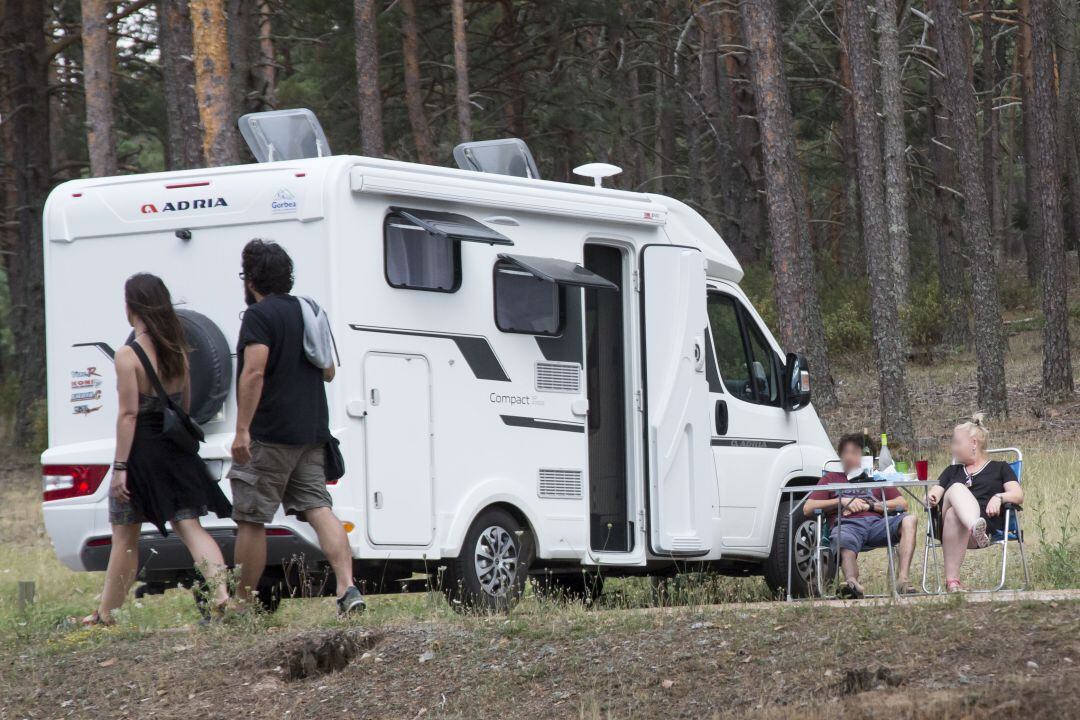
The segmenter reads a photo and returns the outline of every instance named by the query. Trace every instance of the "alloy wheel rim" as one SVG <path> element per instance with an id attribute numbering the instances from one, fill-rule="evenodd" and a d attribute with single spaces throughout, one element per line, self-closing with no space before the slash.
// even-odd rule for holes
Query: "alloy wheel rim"
<path id="1" fill-rule="evenodd" d="M 475 573 L 483 591 L 490 596 L 499 597 L 506 595 L 513 585 L 518 565 L 518 548 L 513 535 L 501 526 L 490 526 L 481 533 L 477 541 L 474 553 Z"/>

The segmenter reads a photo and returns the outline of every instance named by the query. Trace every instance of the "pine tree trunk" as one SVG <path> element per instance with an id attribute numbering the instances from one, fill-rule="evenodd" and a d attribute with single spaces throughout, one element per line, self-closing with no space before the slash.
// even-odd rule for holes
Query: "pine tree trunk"
<path id="1" fill-rule="evenodd" d="M 863 0 L 846 0 L 844 37 L 852 68 L 852 90 L 862 226 L 871 296 L 871 318 L 875 357 L 878 370 L 882 429 L 903 443 L 910 443 L 914 438 L 906 380 L 903 336 L 899 308 L 899 289 L 892 254 L 893 247 L 888 225 L 884 163 L 876 108 L 869 14 Z"/>
<path id="2" fill-rule="evenodd" d="M 981 66 L 983 133 L 983 157 L 985 180 L 990 208 L 990 226 L 995 248 L 1002 248 L 1003 225 L 998 167 L 999 124 L 998 112 L 994 110 L 994 103 L 999 74 L 996 59 L 994 44 L 994 24 L 992 20 L 992 0 L 982 0 L 980 21 L 982 38 Z"/>
<path id="3" fill-rule="evenodd" d="M 1060 80 L 1059 100 L 1058 104 L 1059 150 L 1063 155 L 1064 174 L 1067 184 L 1066 205 L 1064 209 L 1067 244 L 1078 251 L 1077 256 L 1080 261 L 1080 151 L 1077 147 L 1080 136 L 1080 3 L 1075 0 L 1058 0 L 1055 15 L 1056 21 L 1058 72 Z"/>
<path id="4" fill-rule="evenodd" d="M 0 113 L 4 119 L 6 137 L 10 139 L 8 160 L 14 182 L 14 210 L 7 218 L 9 243 L 5 244 L 3 256 L 10 292 L 10 323 L 13 343 L 20 357 L 39 360 L 16 363 L 17 395 L 15 421 L 15 441 L 26 449 L 35 439 L 35 420 L 41 418 L 45 393 L 45 349 L 42 213 L 51 182 L 49 123 L 49 58 L 46 53 L 44 4 L 38 0 L 8 0 L 4 3 L 0 28 L 0 61 L 4 70 L 6 94 L 0 96 Z"/>
<path id="5" fill-rule="evenodd" d="M 415 0 L 401 0 L 403 14 L 402 23 L 405 97 L 409 120 L 418 159 L 423 164 L 432 164 L 434 157 L 430 131 L 424 107 L 420 72 L 419 51 L 419 34 L 417 24 Z"/>
<path id="6" fill-rule="evenodd" d="M 971 269 L 975 340 L 978 371 L 978 407 L 995 416 L 1007 415 L 1008 411 L 1004 366 L 1006 343 L 1001 317 L 995 252 L 989 225 L 989 208 L 983 181 L 984 177 L 976 123 L 976 101 L 970 81 L 971 53 L 966 40 L 966 21 L 954 0 L 931 0 L 931 6 L 937 29 L 939 63 L 945 76 L 945 95 L 948 101 L 964 201 L 962 226 Z"/>
<path id="7" fill-rule="evenodd" d="M 203 151 L 207 164 L 212 167 L 238 164 L 239 158 L 231 91 L 228 22 L 224 0 L 190 0 L 189 4 L 192 23 L 196 89 L 202 132 Z"/>
<path id="8" fill-rule="evenodd" d="M 855 278 L 861 276 L 866 263 L 865 252 L 860 233 L 860 214 L 858 184 L 858 173 L 852 91 L 851 61 L 842 41 L 838 47 L 838 66 L 841 84 L 847 91 L 841 98 L 840 151 L 843 171 L 841 199 L 842 209 L 839 244 L 839 254 L 843 259 L 840 269 L 843 278 Z M 842 27 L 845 14 L 843 0 L 836 0 L 836 10 Z"/>
<path id="9" fill-rule="evenodd" d="M 91 177 L 112 176 L 117 175 L 117 155 L 113 108 L 113 85 L 110 72 L 112 55 L 107 14 L 115 10 L 115 4 L 107 0 L 81 0 L 84 85 L 86 113 L 87 143 Z"/>
<path id="10" fill-rule="evenodd" d="M 192 29 L 188 0 L 161 0 L 158 4 L 160 60 L 162 69 L 167 128 L 166 167 L 171 170 L 203 167 L 205 163 L 201 140 L 198 100 L 196 95 Z"/>
<path id="11" fill-rule="evenodd" d="M 1057 402 L 1072 395 L 1073 384 L 1069 342 L 1067 291 L 1067 276 L 1064 263 L 1064 240 L 1061 205 L 1062 196 L 1059 169 L 1056 117 L 1055 65 L 1053 55 L 1052 0 L 1030 0 L 1030 21 L 1032 33 L 1032 53 L 1033 85 L 1030 97 L 1034 155 L 1027 160 L 1038 187 L 1034 212 L 1038 214 L 1042 231 L 1042 265 L 1041 284 L 1044 319 L 1043 395 L 1047 400 Z"/>
<path id="12" fill-rule="evenodd" d="M 384 156 L 384 146 L 382 120 L 382 106 L 379 76 L 378 23 L 379 0 L 354 0 L 354 20 L 356 41 L 355 56 L 357 71 L 357 82 L 362 152 L 365 156 L 378 158 Z"/>
<path id="13" fill-rule="evenodd" d="M 939 287 L 944 319 L 943 344 L 950 349 L 961 349 L 971 343 L 969 311 L 970 285 L 962 245 L 962 237 L 956 223 L 961 211 L 958 197 L 955 154 L 949 150 L 955 143 L 948 118 L 948 110 L 943 94 L 943 83 L 932 70 L 927 73 L 927 119 L 928 149 L 934 184 L 931 223 L 935 229 L 937 238 Z"/>
<path id="14" fill-rule="evenodd" d="M 781 52 L 781 36 L 775 0 L 764 0 L 740 5 L 743 26 L 750 53 L 750 73 L 761 136 L 769 232 L 772 249 L 772 265 L 781 343 L 789 350 L 804 350 L 815 377 L 815 398 L 819 405 L 827 407 L 836 404 L 835 388 L 830 371 L 811 252 L 804 191 L 796 156 L 794 124 Z"/>
<path id="15" fill-rule="evenodd" d="M 454 60 L 456 87 L 456 103 L 459 138 L 461 142 L 468 142 L 472 140 L 471 100 L 470 95 L 466 30 L 466 18 L 464 4 L 464 0 L 452 0 L 452 13 Z"/>
<path id="16" fill-rule="evenodd" d="M 1017 6 L 1020 13 L 1020 23 L 1017 30 L 1017 56 L 1021 77 L 1022 121 L 1026 220 L 1024 238 L 1028 284 L 1032 287 L 1038 286 L 1042 265 L 1042 238 L 1041 216 L 1035 209 L 1037 202 L 1037 190 L 1030 160 L 1035 153 L 1035 139 L 1032 135 L 1036 122 L 1031 116 L 1033 103 L 1032 98 L 1034 78 L 1032 59 L 1032 39 L 1029 15 L 1029 0 L 1017 0 Z"/>
<path id="17" fill-rule="evenodd" d="M 273 31 L 273 24 L 274 10 L 269 0 L 262 0 L 259 4 L 257 23 L 258 29 L 258 63 L 256 69 L 256 75 L 263 104 L 268 107 L 276 107 L 277 75 L 276 55 Z"/>
<path id="18" fill-rule="evenodd" d="M 657 152 L 659 160 L 659 182 L 656 187 L 661 193 L 674 196 L 680 194 L 680 184 L 676 175 L 676 124 L 676 102 L 674 90 L 673 69 L 674 57 L 672 49 L 673 39 L 672 27 L 674 12 L 674 0 L 660 0 L 658 10 L 657 31 L 656 100 L 657 135 Z"/>
<path id="19" fill-rule="evenodd" d="M 907 210 L 908 188 L 906 168 L 906 140 L 897 17 L 896 0 L 877 0 L 878 33 L 883 124 L 883 150 L 886 216 L 890 250 L 901 316 L 909 300 L 910 286 L 909 232 Z"/>

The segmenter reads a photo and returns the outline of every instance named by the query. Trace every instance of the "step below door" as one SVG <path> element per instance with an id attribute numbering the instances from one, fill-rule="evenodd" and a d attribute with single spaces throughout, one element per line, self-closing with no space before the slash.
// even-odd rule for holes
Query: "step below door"
<path id="1" fill-rule="evenodd" d="M 433 539 L 433 490 L 431 384 L 430 367 L 426 358 L 416 355 L 372 353 L 365 356 L 364 371 L 366 394 L 365 445 L 367 488 L 367 534 L 372 544 L 427 546 Z"/>

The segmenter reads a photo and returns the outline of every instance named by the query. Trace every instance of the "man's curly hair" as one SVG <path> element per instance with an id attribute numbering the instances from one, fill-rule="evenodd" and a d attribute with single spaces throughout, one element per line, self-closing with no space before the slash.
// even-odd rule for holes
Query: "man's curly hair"
<path id="1" fill-rule="evenodd" d="M 291 291 L 294 281 L 292 260 L 285 250 L 277 243 L 256 238 L 247 243 L 242 252 L 242 268 L 245 280 L 249 281 L 253 289 L 261 295 L 286 294 Z"/>

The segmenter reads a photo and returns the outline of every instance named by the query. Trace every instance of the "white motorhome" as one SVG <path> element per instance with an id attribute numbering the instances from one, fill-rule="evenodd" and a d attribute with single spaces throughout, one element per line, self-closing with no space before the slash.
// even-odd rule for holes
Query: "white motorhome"
<path id="1" fill-rule="evenodd" d="M 809 377 L 802 356 L 784 353 L 739 286 L 743 270 L 720 236 L 693 209 L 672 198 L 539 179 L 524 146 L 527 177 L 350 156 L 323 156 L 208 169 L 70 181 L 54 189 L 44 209 L 49 446 L 42 456 L 45 522 L 59 559 L 74 570 L 104 570 L 110 545 L 107 470 L 113 458 L 117 404 L 111 356 L 128 334 L 122 289 L 128 275 L 147 270 L 164 278 L 181 310 L 193 349 L 194 413 L 207 431 L 202 454 L 225 489 L 235 415 L 232 351 L 244 308 L 239 251 L 253 237 L 273 239 L 295 260 L 296 294 L 316 298 L 331 317 L 341 361 L 336 380 L 327 386 L 332 432 L 340 439 L 348 473 L 330 487 L 336 513 L 346 525 L 358 576 L 373 586 L 433 575 L 467 601 L 493 605 L 520 591 L 528 573 L 572 590 L 583 583 L 583 566 L 607 575 L 662 574 L 690 565 L 728 573 L 761 574 L 776 588 L 787 576 L 787 506 L 780 501 L 781 486 L 814 484 L 834 452 L 809 399 Z M 268 529 L 270 553 L 264 591 L 272 599 L 300 554 L 311 571 L 323 560 L 310 527 L 280 513 Z M 140 550 L 144 591 L 154 592 L 192 579 L 191 559 L 173 534 L 163 539 L 147 524 Z M 231 558 L 233 523 L 210 515 L 203 521 Z M 795 536 L 796 581 L 805 592 L 809 568 L 799 549 L 813 531 L 808 523 Z"/>

